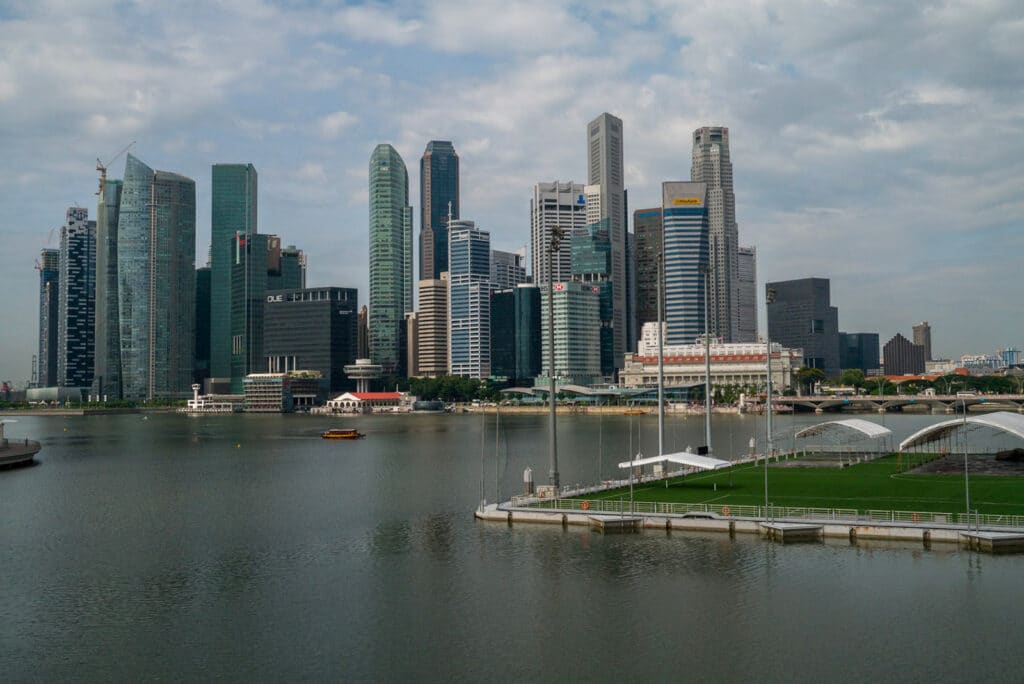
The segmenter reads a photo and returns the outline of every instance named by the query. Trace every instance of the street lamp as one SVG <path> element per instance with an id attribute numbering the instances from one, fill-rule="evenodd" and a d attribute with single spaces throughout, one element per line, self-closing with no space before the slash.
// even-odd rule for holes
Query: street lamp
<path id="1" fill-rule="evenodd" d="M 550 433 L 549 437 L 550 445 L 550 460 L 549 483 L 555 488 L 556 496 L 560 483 L 558 468 L 557 452 L 556 409 L 556 388 L 555 371 L 553 298 L 554 294 L 554 270 L 553 266 L 554 254 L 559 251 L 563 232 L 559 225 L 552 226 L 548 256 L 548 341 L 549 383 Z"/>
<path id="2" fill-rule="evenodd" d="M 712 408 L 710 366 L 710 278 L 713 268 L 709 263 L 701 265 L 700 270 L 704 276 L 704 306 L 705 378 L 705 442 L 708 454 L 712 454 L 711 435 L 711 414 Z"/>
<path id="3" fill-rule="evenodd" d="M 767 310 L 768 306 L 774 303 L 776 291 L 772 288 L 766 286 L 766 361 L 767 381 L 766 385 L 767 393 L 765 406 L 766 424 L 766 451 L 764 459 L 764 475 L 765 517 L 767 523 L 769 502 L 768 495 L 768 462 L 773 446 L 771 402 L 772 402 L 772 383 L 770 325 L 770 317 Z"/>
<path id="4" fill-rule="evenodd" d="M 966 396 L 961 397 L 963 413 L 963 453 L 964 463 L 965 485 L 965 502 L 967 517 L 967 524 L 968 532 L 970 529 L 970 502 L 969 483 L 968 460 L 967 437 L 967 419 Z"/>

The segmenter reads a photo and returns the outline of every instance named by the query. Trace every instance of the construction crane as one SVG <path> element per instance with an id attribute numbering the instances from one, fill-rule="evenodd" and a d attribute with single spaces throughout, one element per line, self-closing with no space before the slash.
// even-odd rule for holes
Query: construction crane
<path id="1" fill-rule="evenodd" d="M 108 166 L 118 159 L 130 149 L 136 142 L 132 141 L 104 164 L 98 157 L 97 159 L 96 170 L 100 172 L 99 189 L 96 194 L 102 198 L 105 186 L 106 176 Z"/>

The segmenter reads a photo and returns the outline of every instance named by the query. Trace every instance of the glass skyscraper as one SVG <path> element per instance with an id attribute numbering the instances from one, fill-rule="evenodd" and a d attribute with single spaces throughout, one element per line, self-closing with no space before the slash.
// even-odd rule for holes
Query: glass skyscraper
<path id="1" fill-rule="evenodd" d="M 103 190 L 97 206 L 96 248 L 95 349 L 94 389 L 97 396 L 112 400 L 121 399 L 120 370 L 121 365 L 120 356 L 118 298 L 118 220 L 122 186 L 122 181 L 106 179 L 103 183 Z"/>
<path id="2" fill-rule="evenodd" d="M 210 265 L 211 269 L 210 339 L 210 377 L 222 381 L 231 379 L 233 392 L 242 393 L 242 378 L 247 367 L 245 363 L 246 336 L 249 328 L 246 324 L 247 273 L 252 273 L 254 269 L 242 268 L 242 278 L 236 288 L 236 242 L 240 235 L 243 245 L 257 232 L 257 173 L 253 164 L 213 164 L 212 169 Z M 249 252 L 245 251 L 239 255 L 238 261 L 247 261 Z M 236 312 L 243 317 L 241 321 L 235 321 L 232 316 Z"/>
<path id="3" fill-rule="evenodd" d="M 705 270 L 708 264 L 709 246 L 709 233 L 706 183 L 664 182 L 663 187 L 663 238 L 665 293 L 665 344 L 693 344 L 705 331 Z"/>
<path id="4" fill-rule="evenodd" d="M 459 187 L 459 158 L 450 141 L 433 140 L 428 143 L 420 162 L 421 231 L 420 242 L 420 280 L 439 279 L 441 273 L 448 270 L 448 234 L 449 202 L 451 206 L 451 218 L 458 219 L 460 214 Z"/>
<path id="5" fill-rule="evenodd" d="M 657 309 L 658 261 L 662 253 L 662 207 L 636 210 L 633 215 L 636 250 L 636 292 L 635 303 L 640 328 L 646 323 L 657 322 L 660 316 Z"/>
<path id="6" fill-rule="evenodd" d="M 57 365 L 59 294 L 60 250 L 44 248 L 41 252 L 38 267 L 40 274 L 39 307 L 39 337 L 37 386 L 48 387 L 57 386 Z"/>
<path id="7" fill-rule="evenodd" d="M 177 174 L 153 170 L 129 153 L 124 174 L 118 229 L 119 310 L 123 397 L 133 399 L 176 398 L 189 396 L 192 379 L 195 291 L 195 182 Z"/>
<path id="8" fill-rule="evenodd" d="M 88 220 L 88 209 L 79 207 L 72 207 L 67 210 L 65 225 L 61 228 L 57 368 L 57 385 L 63 387 L 92 388 L 94 364 L 96 269 L 96 223 Z"/>
<path id="9" fill-rule="evenodd" d="M 412 311 L 413 294 L 412 253 L 412 209 L 408 200 L 408 174 L 403 159 L 390 144 L 379 144 L 370 157 L 369 170 L 369 352 L 373 362 L 382 366 L 385 373 L 393 374 L 399 369 L 402 353 L 400 338 L 406 312 Z"/>
<path id="10" fill-rule="evenodd" d="M 490 339 L 490 233 L 477 228 L 473 221 L 453 220 L 449 228 L 449 361 L 451 374 L 486 379 L 491 374 Z"/>
<path id="11" fill-rule="evenodd" d="M 599 296 L 601 374 L 610 379 L 615 371 L 613 328 L 613 293 L 615 285 L 610 281 L 611 259 L 610 220 L 605 218 L 581 228 L 573 229 L 570 241 L 573 279 L 587 285 Z"/>

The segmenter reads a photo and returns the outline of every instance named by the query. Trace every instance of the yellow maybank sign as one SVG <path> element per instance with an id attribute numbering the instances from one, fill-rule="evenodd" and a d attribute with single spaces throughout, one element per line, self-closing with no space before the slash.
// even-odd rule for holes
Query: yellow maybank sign
<path id="1" fill-rule="evenodd" d="M 696 206 L 700 206 L 702 202 L 701 198 L 693 197 L 687 197 L 683 198 L 673 198 L 673 205 L 678 206 L 683 205 Z"/>

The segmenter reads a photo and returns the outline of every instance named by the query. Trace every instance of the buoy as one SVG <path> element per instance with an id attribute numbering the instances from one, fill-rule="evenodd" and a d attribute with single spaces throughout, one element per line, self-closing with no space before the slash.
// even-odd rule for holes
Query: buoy
<path id="1" fill-rule="evenodd" d="M 237 445 L 236 443 L 236 448 L 241 448 L 239 447 L 241 446 L 239 442 Z"/>
<path id="2" fill-rule="evenodd" d="M 580 507 L 580 508 L 584 510 L 588 510 L 590 508 L 590 504 L 589 501 L 585 500 L 581 502 Z"/>

